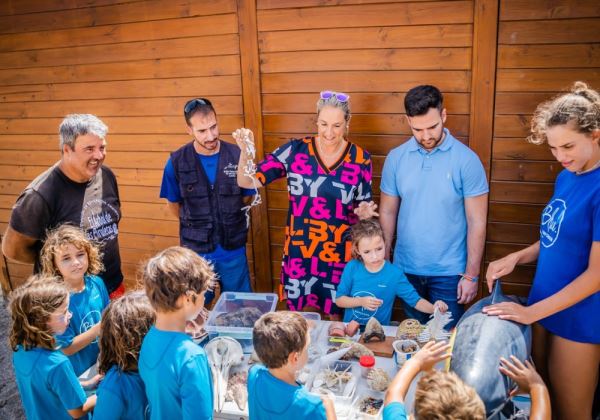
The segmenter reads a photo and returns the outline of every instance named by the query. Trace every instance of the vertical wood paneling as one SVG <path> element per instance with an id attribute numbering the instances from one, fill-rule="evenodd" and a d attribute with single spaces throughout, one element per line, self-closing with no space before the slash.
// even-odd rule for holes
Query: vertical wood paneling
<path id="1" fill-rule="evenodd" d="M 263 133 L 263 124 L 261 108 L 260 71 L 259 64 L 256 13 L 256 5 L 254 0 L 238 0 L 238 11 L 240 42 L 240 58 L 241 66 L 244 70 L 242 74 L 242 83 L 245 126 L 253 131 L 255 140 L 257 158 L 264 156 Z M 271 262 L 268 232 L 267 198 L 264 189 L 259 192 L 264 203 L 252 209 L 252 237 L 254 261 L 255 291 L 268 292 L 274 290 L 271 272 Z"/>
<path id="2" fill-rule="evenodd" d="M 382 164 L 388 152 L 408 139 L 411 134 L 405 120 L 403 102 L 406 91 L 419 84 L 435 84 L 447 95 L 448 126 L 461 140 L 469 141 L 472 73 L 473 24 L 474 6 L 472 1 L 415 2 L 395 1 L 362 1 L 308 2 L 259 0 L 258 5 L 258 29 L 265 140 L 265 152 L 270 151 L 290 138 L 315 134 L 315 111 L 319 90 L 330 89 L 350 93 L 353 114 L 350 124 L 350 139 L 372 153 L 374 166 L 374 196 L 378 199 Z M 279 276 L 285 216 L 288 204 L 285 183 L 279 182 L 268 186 L 270 234 L 274 280 Z"/>
<path id="3" fill-rule="evenodd" d="M 141 1 L 108 1 L 60 0 L 37 2 L 25 1 L 8 7 L 0 7 L 0 158 L 0 225 L 4 230 L 10 215 L 10 210 L 19 193 L 31 180 L 59 158 L 57 128 L 65 113 L 95 113 L 109 126 L 107 163 L 117 175 L 122 199 L 121 250 L 126 283 L 131 286 L 135 283 L 136 269 L 142 261 L 159 250 L 178 243 L 178 223 L 165 209 L 165 201 L 158 196 L 163 167 L 171 151 L 189 141 L 182 113 L 183 106 L 190 97 L 205 96 L 213 100 L 217 110 L 221 135 L 231 142 L 230 133 L 248 121 L 243 108 L 258 116 L 243 100 L 241 65 L 240 43 L 237 2 L 233 0 L 183 1 L 175 3 L 162 0 Z M 32 268 L 9 262 L 8 269 L 15 281 L 22 281 Z M 252 246 L 250 242 L 249 257 L 252 265 Z"/>

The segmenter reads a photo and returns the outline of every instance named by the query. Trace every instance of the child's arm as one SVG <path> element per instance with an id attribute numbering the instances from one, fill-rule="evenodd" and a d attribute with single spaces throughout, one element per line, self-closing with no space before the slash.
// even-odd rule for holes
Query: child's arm
<path id="1" fill-rule="evenodd" d="M 414 307 L 421 312 L 427 313 L 429 314 L 433 314 L 436 307 L 441 311 L 439 312 L 445 313 L 448 308 L 447 304 L 443 301 L 439 300 L 431 304 L 428 300 L 421 298 Z"/>
<path id="2" fill-rule="evenodd" d="M 413 380 L 420 371 L 432 369 L 431 368 L 437 363 L 451 356 L 448 352 L 450 348 L 450 344 L 442 341 L 436 342 L 430 341 L 411 358 L 407 361 L 396 375 L 389 387 L 385 397 L 385 405 L 395 402 L 404 403 L 404 399 Z"/>
<path id="3" fill-rule="evenodd" d="M 97 396 L 93 395 L 88 397 L 86 401 L 82 407 L 74 409 L 68 410 L 67 409 L 68 413 L 72 418 L 77 419 L 82 417 L 95 408 Z"/>
<path id="4" fill-rule="evenodd" d="M 341 296 L 335 299 L 335 304 L 342 308 L 348 308 L 363 307 L 369 310 L 373 311 L 377 309 L 383 302 L 383 300 L 372 297 L 367 296 L 361 297 L 357 297 Z"/>
<path id="5" fill-rule="evenodd" d="M 327 396 L 321 396 L 325 410 L 326 418 L 328 420 L 337 420 L 337 416 L 336 416 L 334 404 L 332 400 L 332 399 Z"/>
<path id="6" fill-rule="evenodd" d="M 366 296 L 362 297 L 349 297 L 352 293 L 352 287 L 354 279 L 354 271 L 356 266 L 362 263 L 352 259 L 345 267 L 342 273 L 340 284 L 338 286 L 336 296 L 335 304 L 342 308 L 346 308 L 365 307 L 366 309 L 374 311 L 383 303 L 383 301 L 374 297 L 370 297 Z"/>
<path id="7" fill-rule="evenodd" d="M 519 389 L 512 392 L 514 394 L 520 391 L 530 394 L 531 400 L 530 420 L 551 420 L 551 407 L 549 393 L 542 379 L 530 362 L 527 359 L 523 365 L 516 357 L 511 355 L 512 363 L 504 358 L 499 359 L 501 360 L 500 372 L 512 379 L 518 385 Z"/>
<path id="8" fill-rule="evenodd" d="M 95 340 L 99 336 L 100 332 L 100 322 L 85 332 L 74 337 L 74 338 L 70 345 L 66 347 L 62 347 L 60 350 L 66 355 L 68 356 L 72 355 L 76 353 L 87 346 Z"/>

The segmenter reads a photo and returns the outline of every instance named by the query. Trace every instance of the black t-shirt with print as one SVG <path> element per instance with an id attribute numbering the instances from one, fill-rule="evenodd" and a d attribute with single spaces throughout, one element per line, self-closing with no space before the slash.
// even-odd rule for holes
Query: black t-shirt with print
<path id="1" fill-rule="evenodd" d="M 98 275 L 104 280 L 109 293 L 119 287 L 123 280 L 118 241 L 118 224 L 121 216 L 119 195 L 115 174 L 104 165 L 89 182 L 80 183 L 70 180 L 56 164 L 39 176 L 22 192 L 13 208 L 10 225 L 17 232 L 37 239 L 36 248 L 38 255 L 48 231 L 66 222 L 81 227 L 85 231 L 88 238 L 101 245 L 105 270 Z M 35 271 L 39 272 L 39 257 L 35 265 Z"/>

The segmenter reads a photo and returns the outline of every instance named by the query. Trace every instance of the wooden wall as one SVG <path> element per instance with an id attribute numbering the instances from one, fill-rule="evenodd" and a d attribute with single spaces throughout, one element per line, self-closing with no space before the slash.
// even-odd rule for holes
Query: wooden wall
<path id="1" fill-rule="evenodd" d="M 420 83 L 436 84 L 446 93 L 449 114 L 448 125 L 454 134 L 466 142 L 469 131 L 469 99 L 471 76 L 471 53 L 473 26 L 473 3 L 469 1 L 413 2 L 370 2 L 344 1 L 328 2 L 301 0 L 258 0 L 258 33 L 262 92 L 265 151 L 271 151 L 291 137 L 316 133 L 316 103 L 319 91 L 329 89 L 347 92 L 351 97 L 352 118 L 350 122 L 350 139 L 369 151 L 373 157 L 375 201 L 378 201 L 381 172 L 386 153 L 411 137 L 404 115 L 403 97 L 407 90 Z M 268 186 L 268 208 L 273 277 L 278 280 L 288 203 L 286 185 L 283 180 Z"/>
<path id="2" fill-rule="evenodd" d="M 496 88 L 489 219 L 487 239 L 486 260 L 490 261 L 539 240 L 539 223 L 541 211 L 552 194 L 555 177 L 563 168 L 554 159 L 547 146 L 535 146 L 524 141 L 529 129 L 530 118 L 538 103 L 551 97 L 577 80 L 585 81 L 600 89 L 600 3 L 592 0 L 551 1 L 547 0 L 502 0 L 500 4 Z M 526 295 L 534 273 L 535 265 L 518 267 L 508 278 L 512 291 Z"/>
<path id="3" fill-rule="evenodd" d="M 190 97 L 205 96 L 212 100 L 218 112 L 221 132 L 229 139 L 232 130 L 243 125 L 242 86 L 237 5 L 235 0 L 198 1 L 184 0 L 176 3 L 169 1 L 86 0 L 52 1 L 21 0 L 1 2 L 0 7 L 0 220 L 3 231 L 8 221 L 11 207 L 22 189 L 38 174 L 59 159 L 57 130 L 63 115 L 76 112 L 97 114 L 109 127 L 107 165 L 113 168 L 118 178 L 122 203 L 123 220 L 120 224 L 120 241 L 124 272 L 129 283 L 133 283 L 138 262 L 160 249 L 178 243 L 178 222 L 166 212 L 164 201 L 158 198 L 163 167 L 171 151 L 188 141 L 182 107 Z M 31 268 L 9 263 L 9 272 L 17 282 L 26 276 Z"/>
<path id="4" fill-rule="evenodd" d="M 118 175 L 124 215 L 120 228 L 123 261 L 128 283 L 134 281 L 137 264 L 145 257 L 177 241 L 177 225 L 158 196 L 163 165 L 170 152 L 188 140 L 181 109 L 188 98 L 205 95 L 215 102 L 223 135 L 229 141 L 231 130 L 244 125 L 256 130 L 259 153 L 272 150 L 290 137 L 315 133 L 315 105 L 320 89 L 348 91 L 352 98 L 351 139 L 372 152 L 374 164 L 374 193 L 378 199 L 381 169 L 387 152 L 411 136 L 403 114 L 403 94 L 416 84 L 429 83 L 439 86 L 446 95 L 450 130 L 479 154 L 491 178 L 490 218 L 486 248 L 486 261 L 537 240 L 539 212 L 548 198 L 558 169 L 546 147 L 525 144 L 529 116 L 537 103 L 579 79 L 600 88 L 600 6 L 593 0 L 199 0 L 44 0 L 1 1 L 0 6 L 0 229 L 5 229 L 14 200 L 28 182 L 59 158 L 56 130 L 63 116 L 71 112 L 94 112 L 110 126 L 108 163 Z M 248 247 L 258 290 L 275 290 L 279 275 L 287 201 L 284 182 L 269 185 L 263 206 L 253 212 L 252 240 Z M 522 267 L 509 278 L 511 291 L 526 294 L 534 268 Z M 10 262 L 7 268 L 15 281 L 23 279 L 31 268 Z"/>

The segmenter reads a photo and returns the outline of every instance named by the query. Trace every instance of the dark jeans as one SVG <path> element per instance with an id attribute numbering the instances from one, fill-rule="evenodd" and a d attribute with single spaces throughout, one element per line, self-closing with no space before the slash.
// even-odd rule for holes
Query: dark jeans
<path id="1" fill-rule="evenodd" d="M 443 300 L 448 306 L 448 311 L 452 312 L 452 321 L 444 327 L 448 330 L 454 327 L 464 312 L 464 305 L 457 303 L 457 286 L 461 277 L 460 275 L 452 276 L 424 276 L 405 273 L 407 278 L 416 290 L 419 295 L 433 304 L 436 300 Z M 403 308 L 408 318 L 413 318 L 424 324 L 428 321 L 430 315 L 419 311 L 403 302 Z"/>

